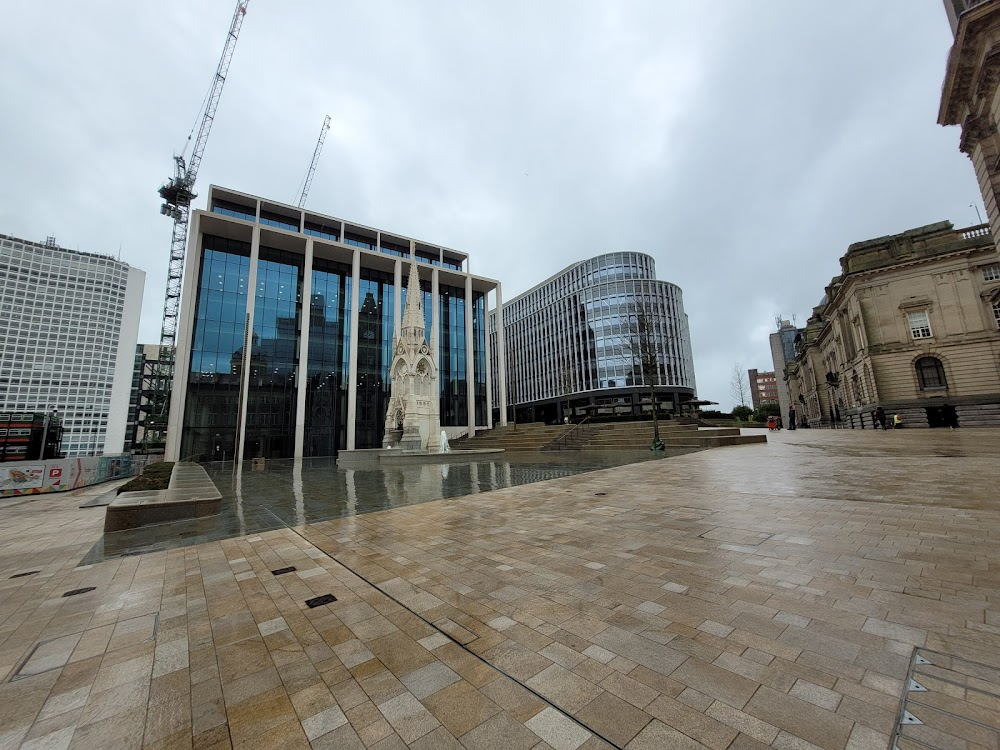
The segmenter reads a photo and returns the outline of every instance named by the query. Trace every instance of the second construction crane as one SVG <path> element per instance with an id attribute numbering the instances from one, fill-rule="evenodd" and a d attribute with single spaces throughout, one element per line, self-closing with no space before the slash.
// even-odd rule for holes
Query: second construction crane
<path id="1" fill-rule="evenodd" d="M 191 202 L 196 197 L 194 190 L 197 175 L 226 79 L 227 74 L 249 0 L 239 0 L 233 15 L 224 47 L 206 100 L 196 137 L 188 139 L 192 148 L 186 162 L 183 153 L 174 157 L 174 176 L 158 190 L 163 202 L 160 212 L 174 220 L 161 331 L 159 362 L 154 390 L 154 411 L 165 421 L 171 388 L 182 279 L 184 270 Z"/>
<path id="2" fill-rule="evenodd" d="M 304 180 L 297 204 L 299 208 L 303 208 L 310 189 L 327 133 L 330 129 L 331 117 L 327 114 L 324 120 L 311 162 Z"/>

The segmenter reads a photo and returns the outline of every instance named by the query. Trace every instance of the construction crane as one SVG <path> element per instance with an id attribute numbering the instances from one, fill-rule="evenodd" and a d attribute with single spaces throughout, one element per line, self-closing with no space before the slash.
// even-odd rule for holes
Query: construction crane
<path id="1" fill-rule="evenodd" d="M 185 161 L 184 153 L 174 156 L 174 176 L 158 190 L 163 202 L 160 213 L 174 219 L 160 341 L 159 365 L 156 369 L 153 410 L 165 423 L 173 376 L 174 358 L 182 279 L 184 270 L 191 201 L 195 198 L 194 187 L 204 152 L 249 0 L 238 0 L 219 63 L 203 106 L 203 112 L 196 136 L 192 141 L 193 127 L 185 148 L 191 146 L 190 157 Z"/>
<path id="2" fill-rule="evenodd" d="M 318 162 L 331 122 L 330 116 L 326 115 L 324 120 L 311 162 L 302 186 L 297 205 L 300 208 L 304 207 L 305 202 L 310 189 L 311 185 Z"/>

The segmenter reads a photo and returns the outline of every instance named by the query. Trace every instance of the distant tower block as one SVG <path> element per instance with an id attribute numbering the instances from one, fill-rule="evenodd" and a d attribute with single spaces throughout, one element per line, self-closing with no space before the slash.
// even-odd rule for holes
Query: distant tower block
<path id="1" fill-rule="evenodd" d="M 394 355 L 391 366 L 391 391 L 385 422 L 384 448 L 398 447 L 404 450 L 421 450 L 438 451 L 440 447 L 440 415 L 437 366 L 433 361 L 425 334 L 425 327 L 422 296 L 416 262 L 414 259 L 411 263 L 401 335 L 395 337 L 393 348 Z"/>

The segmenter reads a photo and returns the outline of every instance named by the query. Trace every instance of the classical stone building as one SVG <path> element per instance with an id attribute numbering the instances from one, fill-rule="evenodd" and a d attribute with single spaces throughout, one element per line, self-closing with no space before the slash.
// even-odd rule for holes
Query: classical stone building
<path id="1" fill-rule="evenodd" d="M 943 0 L 955 40 L 949 54 L 938 117 L 939 125 L 961 125 L 960 148 L 972 161 L 985 205 L 992 234 L 995 240 L 1000 241 L 1000 210 L 997 193 L 1000 188 L 1000 135 L 997 124 L 1000 113 L 1000 0 Z"/>
<path id="2" fill-rule="evenodd" d="M 842 273 L 832 280 L 821 303 L 815 308 L 804 330 L 796 336 L 796 358 L 785 367 L 786 381 L 800 420 L 816 426 L 872 427 L 875 407 L 882 406 L 888 414 L 900 413 L 907 425 L 915 427 L 1000 425 L 1000 264 L 987 225 L 956 230 L 950 222 L 940 222 L 895 235 L 852 244 L 841 260 Z"/>

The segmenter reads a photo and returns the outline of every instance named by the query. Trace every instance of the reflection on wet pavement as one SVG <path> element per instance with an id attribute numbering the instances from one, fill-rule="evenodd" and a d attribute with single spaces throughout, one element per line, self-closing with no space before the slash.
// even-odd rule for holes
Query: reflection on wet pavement
<path id="1" fill-rule="evenodd" d="M 649 452 L 585 452 L 523 453 L 507 452 L 498 458 L 467 463 L 423 464 L 361 468 L 340 468 L 333 458 L 269 461 L 262 472 L 251 471 L 248 464 L 242 474 L 236 474 L 232 462 L 204 465 L 223 496 L 223 512 L 216 516 L 105 534 L 80 564 L 89 564 L 112 558 L 179 547 L 348 516 L 522 485 L 657 458 Z"/>

